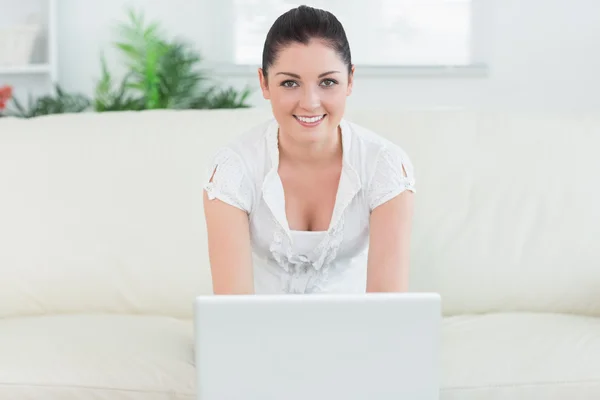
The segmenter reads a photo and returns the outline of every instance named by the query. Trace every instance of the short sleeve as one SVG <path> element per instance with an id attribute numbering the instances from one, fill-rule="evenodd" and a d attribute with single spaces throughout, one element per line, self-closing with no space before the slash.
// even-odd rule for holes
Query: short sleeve
<path id="1" fill-rule="evenodd" d="M 368 194 L 368 198 L 369 206 L 371 211 L 380 205 L 390 200 L 401 193 L 407 190 L 415 192 L 415 178 L 413 165 L 407 154 L 401 148 L 395 147 L 386 147 L 381 149 L 377 157 L 374 172 L 369 185 Z"/>
<path id="2" fill-rule="evenodd" d="M 209 200 L 218 199 L 228 204 L 250 213 L 252 208 L 254 188 L 245 167 L 239 155 L 229 148 L 223 148 L 217 152 L 208 168 L 206 182 L 204 186 Z"/>

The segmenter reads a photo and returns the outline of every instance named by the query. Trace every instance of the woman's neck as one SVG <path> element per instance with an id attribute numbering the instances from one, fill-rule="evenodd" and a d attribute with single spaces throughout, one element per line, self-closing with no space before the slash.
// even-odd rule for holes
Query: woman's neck
<path id="1" fill-rule="evenodd" d="M 295 141 L 288 136 L 280 132 L 279 141 L 279 148 L 280 160 L 284 160 L 289 164 L 311 167 L 320 166 L 325 164 L 329 164 L 340 159 L 342 155 L 342 151 L 341 132 L 338 126 L 336 134 L 328 135 L 323 141 L 311 143 L 302 143 Z"/>

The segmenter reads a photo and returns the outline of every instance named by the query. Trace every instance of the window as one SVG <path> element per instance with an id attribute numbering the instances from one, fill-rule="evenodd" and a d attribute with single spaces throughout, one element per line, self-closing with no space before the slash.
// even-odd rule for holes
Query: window
<path id="1" fill-rule="evenodd" d="M 366 66 L 463 66 L 473 64 L 471 40 L 471 0 L 316 0 L 305 2 L 290 0 L 232 0 L 235 32 L 232 45 L 233 63 L 239 65 L 259 65 L 261 61 L 262 49 L 267 31 L 278 16 L 291 8 L 304 4 L 328 10 L 335 14 L 344 26 L 351 46 L 354 64 Z"/>

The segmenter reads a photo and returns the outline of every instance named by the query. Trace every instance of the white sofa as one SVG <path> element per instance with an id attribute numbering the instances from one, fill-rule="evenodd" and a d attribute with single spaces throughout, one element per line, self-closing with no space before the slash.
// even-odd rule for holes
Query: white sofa
<path id="1" fill-rule="evenodd" d="M 180 111 L 62 115 L 25 120 L 0 118 L 0 399 L 152 399 L 194 399 L 192 300 L 197 295 L 211 292 L 201 191 L 209 158 L 215 149 L 248 127 L 270 117 L 269 109 Z M 418 189 L 412 245 L 411 290 L 440 292 L 443 300 L 442 400 L 547 400 L 600 399 L 600 156 L 600 115 L 560 115 L 449 110 L 395 111 L 348 110 L 347 118 L 376 130 L 402 145 L 415 163 Z"/>

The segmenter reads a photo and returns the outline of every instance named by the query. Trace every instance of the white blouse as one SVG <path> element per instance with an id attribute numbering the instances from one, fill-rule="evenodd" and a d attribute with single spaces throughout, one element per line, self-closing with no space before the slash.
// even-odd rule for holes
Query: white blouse
<path id="1" fill-rule="evenodd" d="M 290 230 L 286 216 L 283 186 L 278 173 L 279 157 L 278 136 L 279 126 L 275 119 L 270 120 L 253 128 L 217 151 L 208 168 L 205 187 L 209 199 L 219 199 L 248 213 L 253 260 L 255 294 L 303 293 L 362 293 L 366 292 L 367 262 L 369 238 L 369 218 L 372 210 L 406 190 L 415 191 L 414 167 L 402 148 L 365 128 L 344 119 L 340 122 L 343 154 L 342 170 L 332 217 L 328 231 L 306 232 Z"/>

